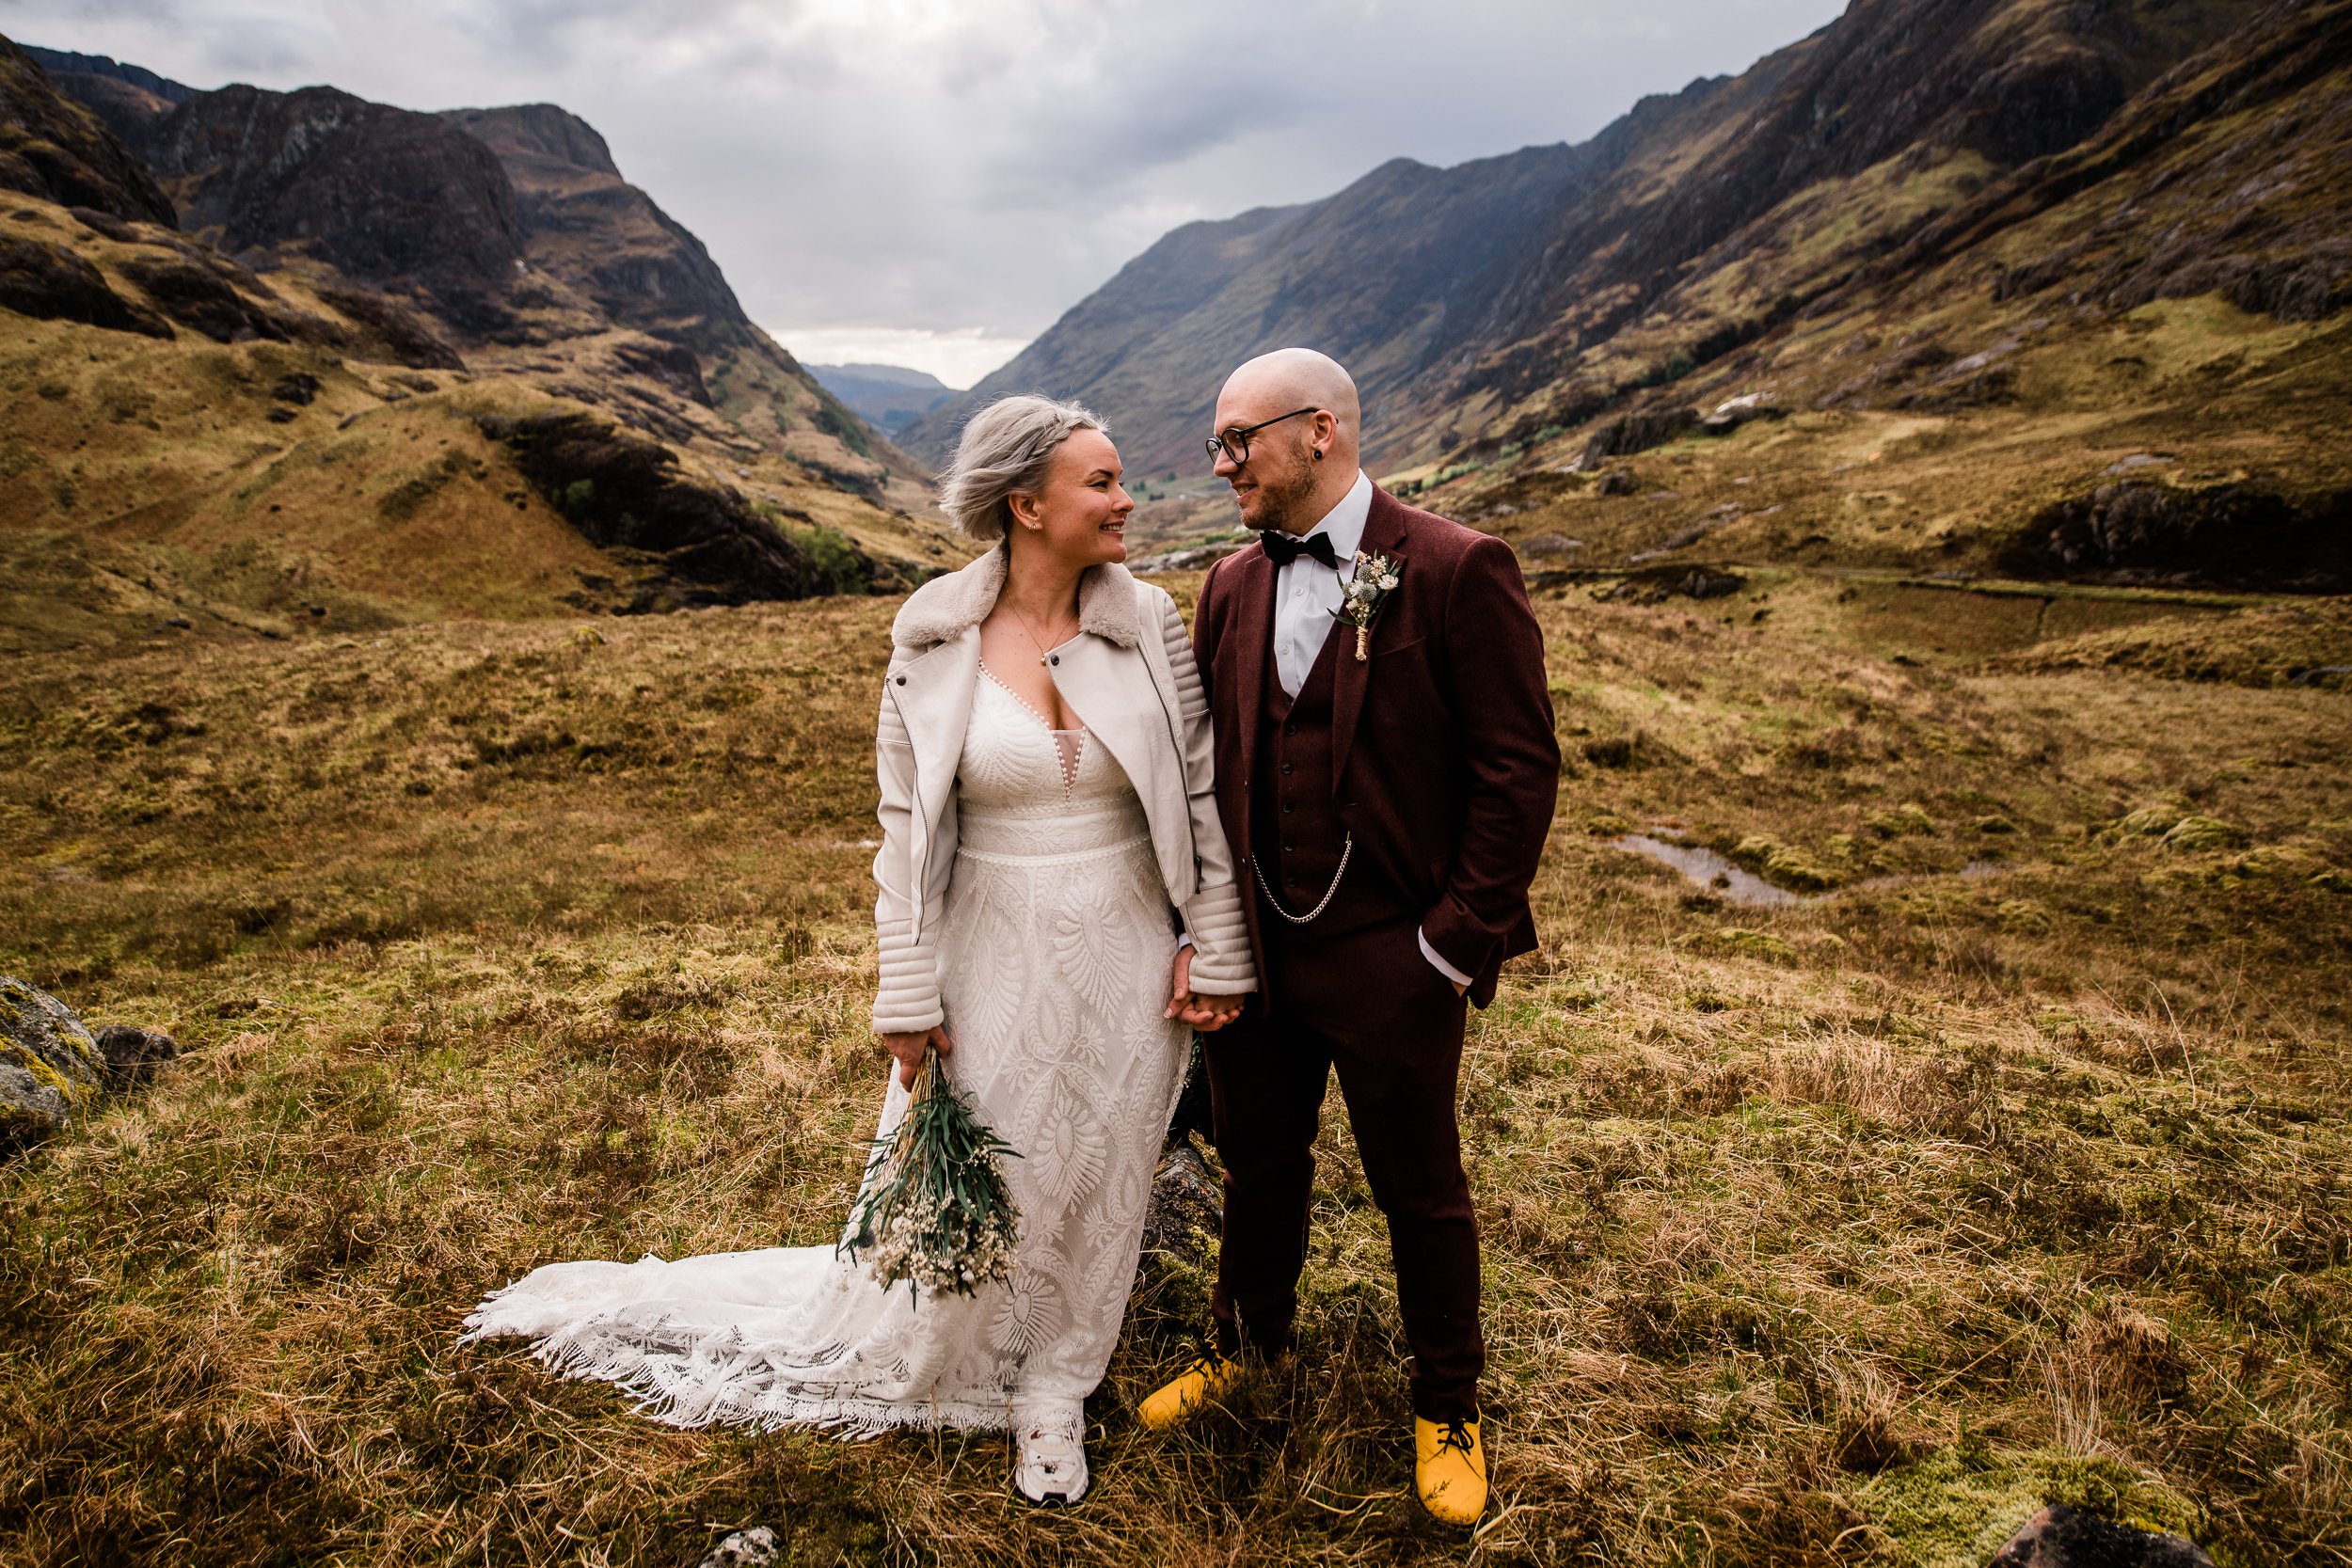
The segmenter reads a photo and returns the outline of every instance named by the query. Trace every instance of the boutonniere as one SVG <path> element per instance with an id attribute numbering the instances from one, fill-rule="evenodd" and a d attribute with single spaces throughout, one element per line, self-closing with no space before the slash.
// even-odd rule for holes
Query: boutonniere
<path id="1" fill-rule="evenodd" d="M 1331 613 L 1356 626 L 1356 659 L 1360 662 L 1368 660 L 1369 631 L 1373 621 L 1388 595 L 1397 587 L 1404 563 L 1377 554 L 1359 551 L 1354 556 L 1353 574 L 1344 586 L 1343 604 Z"/>

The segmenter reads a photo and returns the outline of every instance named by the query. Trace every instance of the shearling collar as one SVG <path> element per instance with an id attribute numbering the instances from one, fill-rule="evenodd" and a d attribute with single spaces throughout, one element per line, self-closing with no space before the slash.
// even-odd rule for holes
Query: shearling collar
<path id="1" fill-rule="evenodd" d="M 959 570 L 927 581 L 906 599 L 893 624 L 893 642 L 899 646 L 916 650 L 956 639 L 987 617 L 1000 595 L 1008 572 L 1008 553 L 999 546 Z M 1131 649 L 1138 645 L 1140 626 L 1136 580 L 1123 565 L 1109 563 L 1086 570 L 1079 581 L 1080 629 Z"/>

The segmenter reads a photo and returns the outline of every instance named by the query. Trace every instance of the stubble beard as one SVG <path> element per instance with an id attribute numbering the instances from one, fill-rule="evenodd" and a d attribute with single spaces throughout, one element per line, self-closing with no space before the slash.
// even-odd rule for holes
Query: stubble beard
<path id="1" fill-rule="evenodd" d="M 1287 526 L 1299 515 L 1314 488 L 1315 475 L 1311 467 L 1301 464 L 1295 471 L 1278 480 L 1260 478 L 1258 482 L 1259 515 L 1255 519 L 1244 518 L 1246 525 L 1259 531 L 1294 531 Z"/>

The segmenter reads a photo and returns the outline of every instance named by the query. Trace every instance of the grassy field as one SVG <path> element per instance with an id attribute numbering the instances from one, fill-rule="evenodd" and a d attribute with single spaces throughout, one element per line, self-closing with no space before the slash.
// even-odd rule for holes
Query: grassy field
<path id="1" fill-rule="evenodd" d="M 2001 597 L 1796 572 L 1755 572 L 1733 597 L 1645 604 L 1569 583 L 1541 594 L 1568 772 L 1537 899 L 1547 942 L 1474 1023 L 1460 1101 L 1487 1255 L 1495 1507 L 1473 1543 L 1427 1531 L 1405 1498 L 1406 1412 L 1384 1232 L 1340 1121 L 1327 1125 L 1301 1354 L 1173 1440 L 1139 1433 L 1132 1404 L 1187 1351 L 1205 1283 L 1181 1262 L 1152 1261 L 1094 1415 L 1095 1494 L 1067 1514 L 1016 1507 L 1000 1440 L 672 1432 L 636 1418 L 602 1386 L 559 1383 L 510 1347 L 453 1347 L 469 1305 L 539 1261 L 830 1241 L 844 1211 L 882 1076 L 867 1037 L 871 719 L 891 604 L 839 600 L 623 621 L 421 625 L 285 642 L 220 636 L 0 663 L 0 968 L 57 992 L 92 1021 L 166 1025 L 187 1055 L 157 1086 L 0 1171 L 0 1562 L 688 1564 L 732 1528 L 774 1525 L 796 1563 L 1980 1563 L 2024 1515 L 2053 1497 L 2190 1532 L 2230 1565 L 2352 1563 L 2352 1132 L 2343 974 L 2352 941 L 2352 706 L 2328 665 L 2352 664 L 2347 606 Z M 1744 911 L 1608 841 L 1631 830 L 1681 834 L 1820 896 L 1795 908 Z"/>

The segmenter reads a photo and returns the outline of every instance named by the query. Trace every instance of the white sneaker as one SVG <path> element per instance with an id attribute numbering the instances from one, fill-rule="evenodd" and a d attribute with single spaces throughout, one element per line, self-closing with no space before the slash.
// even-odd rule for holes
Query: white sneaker
<path id="1" fill-rule="evenodd" d="M 1013 1488 L 1023 1497 L 1038 1506 L 1066 1506 L 1077 1503 L 1088 1490 L 1089 1477 L 1083 1443 L 1085 1418 L 1082 1402 L 1052 1402 L 1015 1408 Z"/>

